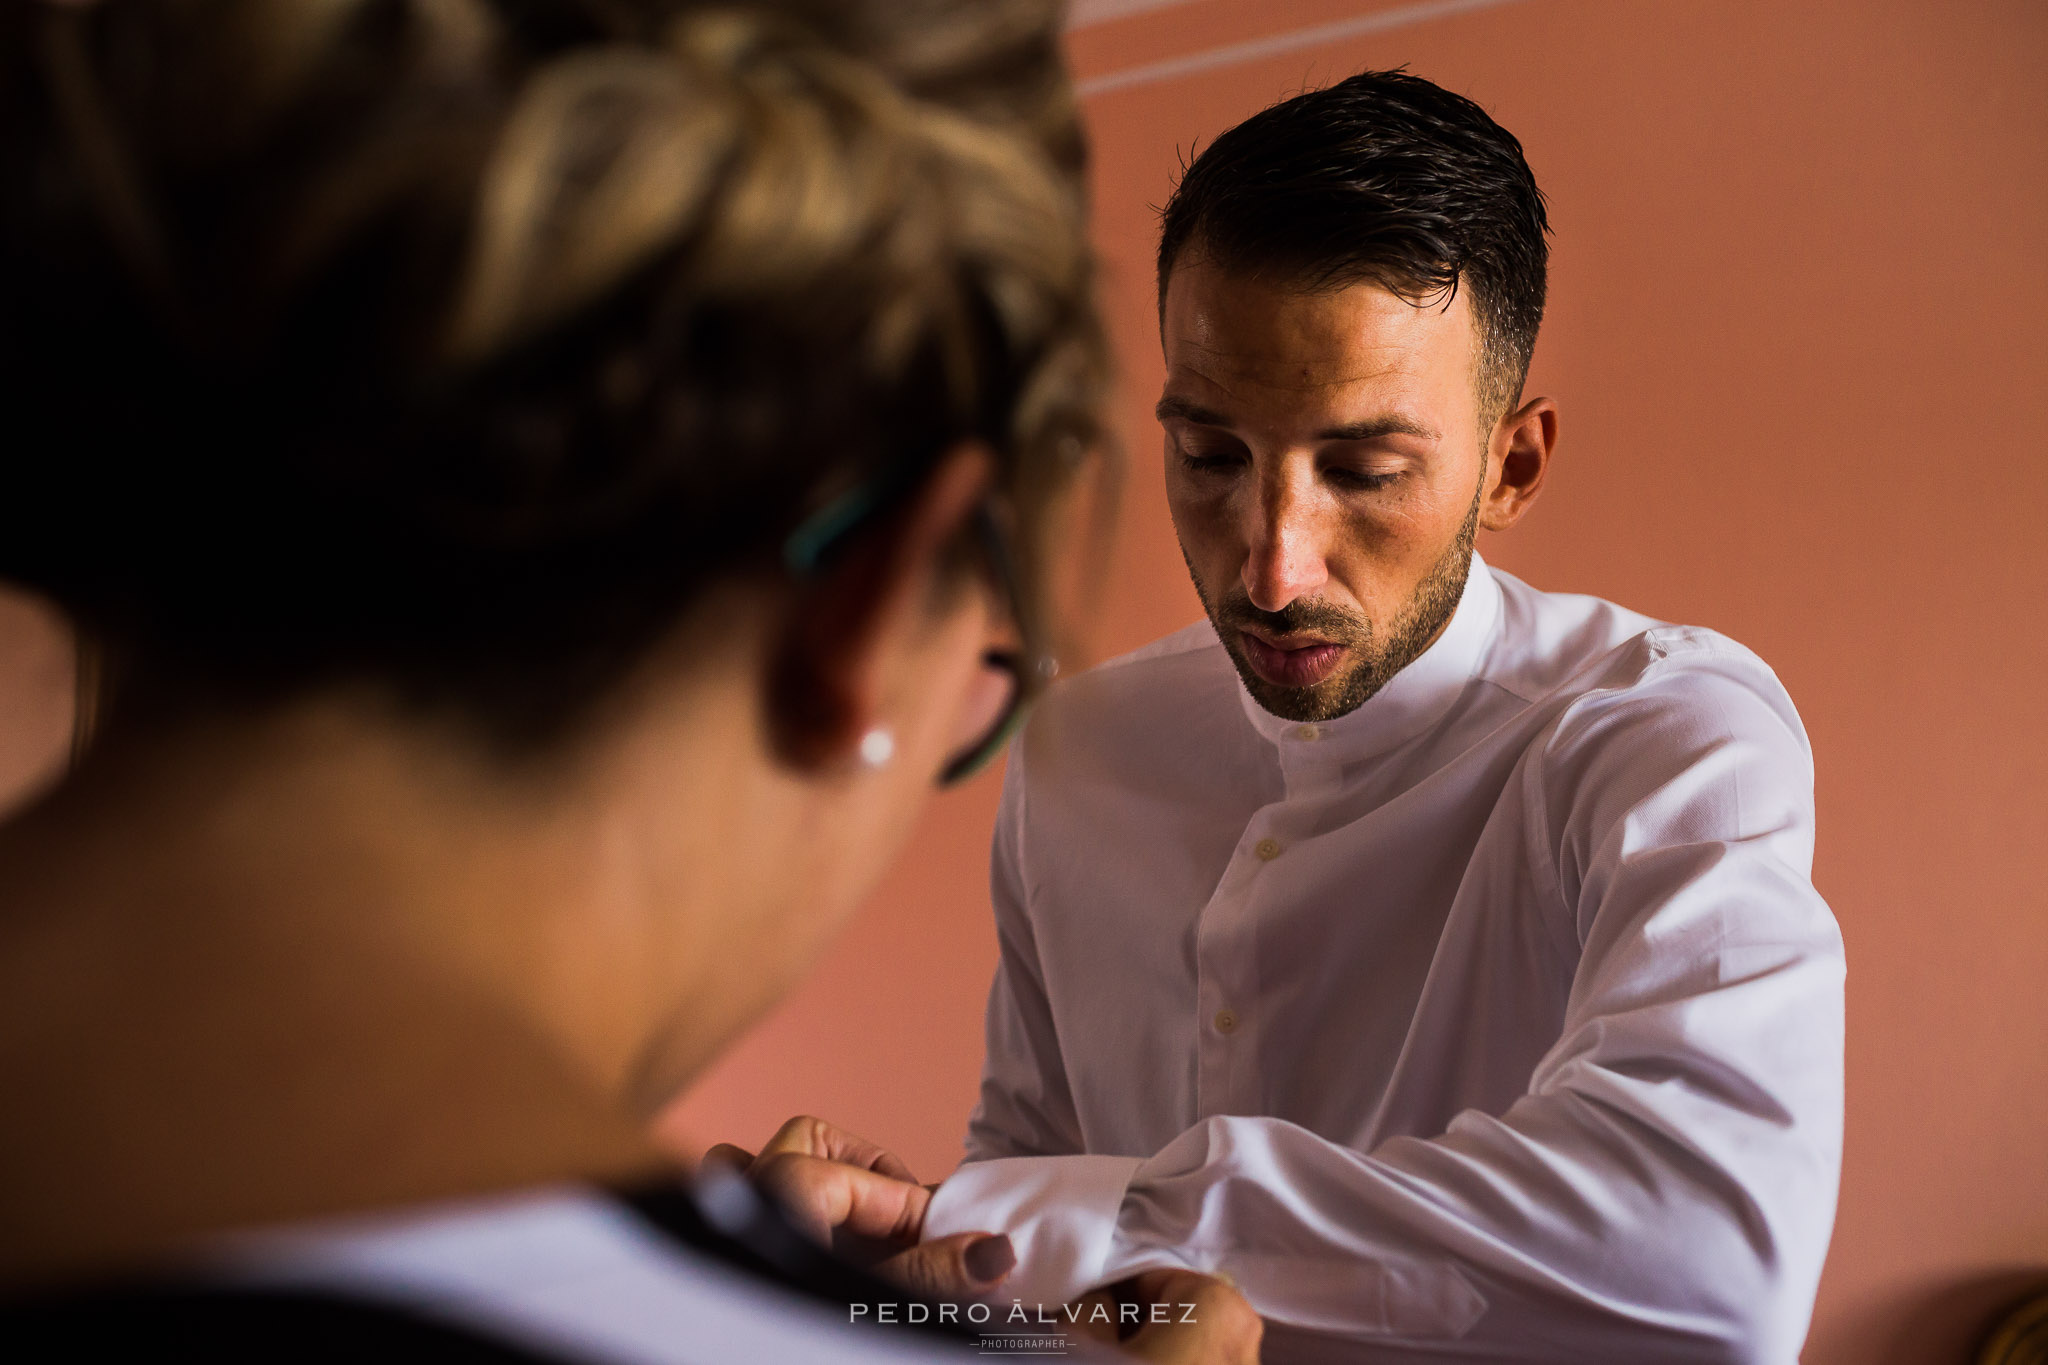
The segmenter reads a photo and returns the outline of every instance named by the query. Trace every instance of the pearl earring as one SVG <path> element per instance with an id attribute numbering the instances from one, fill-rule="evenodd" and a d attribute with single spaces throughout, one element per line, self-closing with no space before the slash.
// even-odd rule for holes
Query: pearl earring
<path id="1" fill-rule="evenodd" d="M 892 731 L 886 726 L 878 725 L 868 730 L 860 739 L 858 751 L 860 760 L 863 766 L 871 770 L 880 770 L 887 767 L 893 758 L 896 746 Z"/>

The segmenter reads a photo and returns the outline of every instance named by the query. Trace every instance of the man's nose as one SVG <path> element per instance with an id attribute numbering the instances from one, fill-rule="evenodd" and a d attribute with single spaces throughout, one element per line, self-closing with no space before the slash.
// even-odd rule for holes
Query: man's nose
<path id="1" fill-rule="evenodd" d="M 1329 578 L 1323 544 L 1324 531 L 1310 492 L 1285 474 L 1261 480 L 1247 535 L 1248 549 L 1242 573 L 1242 583 L 1252 604 L 1262 611 L 1279 611 L 1296 599 L 1313 595 Z"/>

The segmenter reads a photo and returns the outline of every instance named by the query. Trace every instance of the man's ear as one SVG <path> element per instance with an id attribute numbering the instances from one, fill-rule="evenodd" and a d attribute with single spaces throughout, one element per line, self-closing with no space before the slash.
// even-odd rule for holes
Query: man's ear
<path id="1" fill-rule="evenodd" d="M 993 475 L 993 460 L 982 446 L 967 442 L 945 453 L 927 476 L 901 503 L 851 534 L 847 543 L 822 566 L 795 585 L 772 649 L 766 685 L 771 740 L 778 759 L 801 771 L 815 771 L 846 763 L 881 713 L 893 663 L 917 636 L 939 596 L 951 549 L 966 529 Z"/>
<path id="2" fill-rule="evenodd" d="M 1557 408 L 1553 400 L 1541 397 L 1529 400 L 1499 422 L 1490 442 L 1488 487 L 1481 508 L 1479 525 L 1491 531 L 1506 531 L 1520 519 L 1542 488 L 1557 435 Z"/>

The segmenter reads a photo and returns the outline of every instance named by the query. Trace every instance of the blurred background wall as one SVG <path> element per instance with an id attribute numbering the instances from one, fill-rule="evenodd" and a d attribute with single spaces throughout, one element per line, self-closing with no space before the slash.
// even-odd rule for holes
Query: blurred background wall
<path id="1" fill-rule="evenodd" d="M 2048 545 L 2048 84 L 2048 6 L 2037 0 L 1434 0 L 1077 0 L 1070 43 L 1094 139 L 1098 236 L 1125 385 L 1121 416 L 1132 459 L 1113 571 L 1098 585 L 1089 637 L 1097 658 L 1133 647 L 1198 616 L 1165 514 L 1151 404 L 1160 384 L 1150 276 L 1155 214 L 1191 149 L 1270 101 L 1362 68 L 1402 65 L 1478 100 L 1523 140 L 1555 225 L 1551 304 L 1530 385 L 1562 405 L 1560 449 L 1544 500 L 1518 530 L 1480 543 L 1489 559 L 1543 588 L 1595 593 L 1667 619 L 1712 626 L 1754 647 L 1777 668 L 1806 717 L 1820 772 L 1818 883 L 1842 920 L 1850 957 L 1848 1134 L 1842 1207 L 1807 1356 L 1812 1365 L 1962 1360 L 1988 1314 L 2048 1274 Z M 907 858 L 810 982 L 675 1108 L 666 1125 L 687 1139 L 759 1141 L 790 1113 L 814 1111 L 897 1147 L 926 1180 L 950 1170 L 976 1084 L 982 999 L 994 959 L 983 863 L 999 782 L 993 775 L 935 804 Z M 71 670 L 61 629 L 30 604 L 0 597 L 0 803 L 62 769 Z"/>

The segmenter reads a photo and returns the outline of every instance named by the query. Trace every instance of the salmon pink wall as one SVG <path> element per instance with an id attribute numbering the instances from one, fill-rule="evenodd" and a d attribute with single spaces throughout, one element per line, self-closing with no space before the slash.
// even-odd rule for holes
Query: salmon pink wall
<path id="1" fill-rule="evenodd" d="M 1780 671 L 1811 729 L 1819 771 L 1819 884 L 1842 920 L 1849 952 L 1849 1119 L 1842 1209 L 1806 1359 L 1816 1365 L 1960 1361 L 1988 1313 L 2048 1273 L 2048 635 L 2047 460 L 2035 448 L 2048 413 L 2048 8 L 2028 0 L 1972 4 L 1733 0 L 1458 0 L 1396 5 L 1341 0 L 1082 0 L 1071 45 L 1095 142 L 1098 234 L 1124 375 L 1123 419 L 1133 456 L 1115 572 L 1101 587 L 1095 640 L 1104 654 L 1135 646 L 1198 615 L 1163 507 L 1152 404 L 1160 379 L 1150 294 L 1154 215 L 1186 150 L 1278 97 L 1365 67 L 1401 64 L 1478 100 L 1521 138 L 1551 204 L 1555 232 L 1552 301 L 1531 384 L 1562 405 L 1560 453 L 1543 500 L 1521 527 L 1480 546 L 1493 561 L 1546 588 L 1597 593 L 1662 617 L 1715 627 L 1754 647 Z M 763 1133 L 788 1113 L 815 1109 L 898 1145 L 928 1179 L 950 1168 L 974 1089 L 981 994 L 993 960 L 983 862 L 994 778 L 936 808 L 905 865 L 810 984 L 683 1104 L 675 1123 L 704 1138 Z"/>
<path id="2" fill-rule="evenodd" d="M 1551 305 L 1531 384 L 1561 403 L 1562 441 L 1551 483 L 1531 518 L 1481 551 L 1541 587 L 1589 592 L 1734 635 L 1774 663 L 1802 709 L 1817 751 L 1820 885 L 1841 918 L 1849 950 L 1849 1122 L 1842 1208 L 1806 1360 L 1816 1365 L 1961 1361 L 1989 1312 L 2048 1273 L 2048 705 L 2048 550 L 2039 524 L 2048 496 L 2048 247 L 2048 10 L 2036 1 L 1754 0 L 1079 0 L 1072 46 L 1096 147 L 1098 234 L 1125 383 L 1122 418 L 1133 455 L 1120 538 L 1091 623 L 1098 656 L 1132 647 L 1197 616 L 1163 508 L 1151 405 L 1160 377 L 1151 310 L 1152 219 L 1184 151 L 1278 97 L 1363 67 L 1401 64 L 1477 99 L 1520 137 L 1550 200 L 1556 233 Z M 927 1180 L 951 1168 L 976 1081 L 982 996 L 994 961 L 983 861 L 999 781 L 992 776 L 935 803 L 906 859 L 803 990 L 754 1032 L 665 1119 L 685 1141 L 758 1140 L 792 1112 L 815 1111 L 898 1147 Z M 61 754 L 62 669 L 26 618 L 0 610 L 1 671 L 0 762 L 23 773 Z"/>

